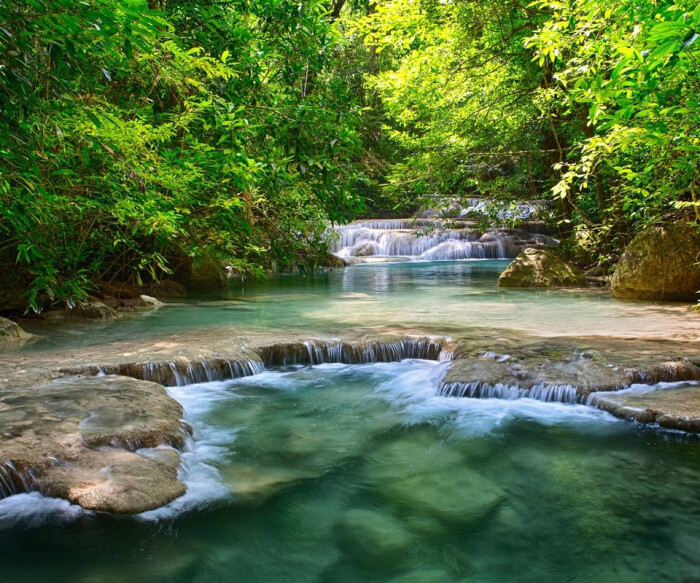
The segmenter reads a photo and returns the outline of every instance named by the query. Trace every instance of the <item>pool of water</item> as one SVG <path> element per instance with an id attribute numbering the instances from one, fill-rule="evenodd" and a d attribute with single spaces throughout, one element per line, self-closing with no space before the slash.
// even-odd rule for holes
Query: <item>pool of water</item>
<path id="1" fill-rule="evenodd" d="M 86 512 L 65 502 L 26 493 L 0 501 L 0 541 L 3 582 L 104 583 L 262 582 L 266 583 L 431 582 L 692 582 L 700 580 L 700 507 L 696 495 L 700 476 L 700 443 L 680 435 L 646 430 L 585 406 L 547 403 L 524 399 L 513 401 L 461 399 L 436 396 L 436 385 L 447 363 L 411 360 L 358 366 L 330 365 L 269 371 L 253 377 L 170 389 L 197 431 L 180 471 L 189 493 L 164 508 L 135 517 L 114 517 Z"/>
<path id="2" fill-rule="evenodd" d="M 336 336 L 359 330 L 367 334 L 417 329 L 424 333 L 457 336 L 478 328 L 480 334 L 493 330 L 512 330 L 520 333 L 549 336 L 574 335 L 608 335 L 645 338 L 700 339 L 700 314 L 689 312 L 686 305 L 613 300 L 607 292 L 560 290 L 498 290 L 498 275 L 509 265 L 507 261 L 414 262 L 395 264 L 354 265 L 341 270 L 307 275 L 283 275 L 264 281 L 232 282 L 226 291 L 171 302 L 160 310 L 127 314 L 115 322 L 93 322 L 48 325 L 32 321 L 22 322 L 23 327 L 44 337 L 41 341 L 28 346 L 24 350 L 48 350 L 185 333 L 194 328 L 230 326 L 233 334 L 249 331 L 283 331 L 291 333 Z"/>

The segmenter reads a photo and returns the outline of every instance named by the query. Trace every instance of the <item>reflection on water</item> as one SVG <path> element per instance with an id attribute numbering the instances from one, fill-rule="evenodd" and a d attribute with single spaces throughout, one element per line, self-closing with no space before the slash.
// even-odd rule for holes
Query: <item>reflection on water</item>
<path id="1" fill-rule="evenodd" d="M 697 339 L 700 334 L 700 314 L 688 312 L 686 305 L 618 301 L 601 291 L 551 290 L 498 290 L 497 277 L 507 265 L 507 261 L 463 261 L 450 262 L 356 265 L 340 270 L 303 276 L 285 275 L 259 282 L 232 282 L 224 292 L 172 302 L 167 307 L 152 312 L 128 314 L 116 322 L 42 326 L 31 322 L 23 324 L 28 330 L 47 337 L 25 350 L 88 346 L 105 342 L 186 333 L 187 329 L 226 325 L 238 330 L 283 330 L 301 334 L 310 333 L 336 336 L 359 327 L 369 330 L 411 326 L 429 333 L 455 335 L 468 332 L 473 327 L 522 331 L 539 335 L 608 335 L 652 338 Z"/>
<path id="2" fill-rule="evenodd" d="M 45 580 L 49 567 L 53 583 L 209 582 L 320 583 L 371 582 L 621 582 L 696 581 L 700 576 L 700 507 L 696 496 L 700 472 L 700 444 L 641 429 L 584 406 L 543 403 L 526 399 L 515 401 L 458 399 L 438 396 L 435 389 L 446 364 L 416 360 L 355 366 L 329 365 L 266 372 L 255 377 L 171 389 L 196 429 L 196 442 L 185 456 L 183 475 L 190 489 L 185 498 L 162 509 L 134 518 L 116 518 L 81 512 L 63 502 L 44 501 L 31 494 L 0 500 L 0 545 L 3 550 L 3 581 L 18 583 Z"/>

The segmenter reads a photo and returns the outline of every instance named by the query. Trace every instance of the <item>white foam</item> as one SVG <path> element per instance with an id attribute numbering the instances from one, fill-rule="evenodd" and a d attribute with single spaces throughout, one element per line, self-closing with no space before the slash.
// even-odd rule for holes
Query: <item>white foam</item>
<path id="1" fill-rule="evenodd" d="M 18 526 L 33 527 L 40 527 L 49 523 L 64 522 L 70 522 L 81 517 L 93 515 L 94 513 L 62 499 L 46 497 L 37 492 L 12 495 L 0 501 L 0 529 L 10 529 Z"/>
<path id="2" fill-rule="evenodd" d="M 188 449 L 181 454 L 182 459 L 177 477 L 188 487 L 186 493 L 165 506 L 139 515 L 143 520 L 160 520 L 172 518 L 184 512 L 206 506 L 229 495 L 231 490 L 222 480 L 217 465 L 225 459 L 229 451 L 227 445 L 235 439 L 237 428 L 211 426 L 205 422 L 206 415 L 225 401 L 238 398 L 230 389 L 230 382 L 219 381 L 167 388 L 168 394 L 182 404 L 185 411 L 185 419 L 194 427 L 194 436 L 188 445 Z"/>
<path id="3" fill-rule="evenodd" d="M 436 364 L 425 361 L 411 361 L 408 370 L 404 370 L 391 379 L 380 384 L 374 392 L 391 402 L 404 424 L 411 425 L 426 423 L 446 423 L 465 437 L 489 434 L 509 422 L 520 419 L 532 420 L 544 425 L 569 424 L 589 424 L 593 421 L 608 423 L 619 423 L 620 421 L 606 412 L 583 405 L 540 401 L 528 398 L 513 400 L 442 397 L 437 394 L 436 389 L 449 363 Z"/>

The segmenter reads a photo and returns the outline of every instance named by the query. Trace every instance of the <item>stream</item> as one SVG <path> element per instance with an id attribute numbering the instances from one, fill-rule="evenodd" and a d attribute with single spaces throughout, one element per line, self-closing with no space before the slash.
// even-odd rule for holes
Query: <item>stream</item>
<path id="1" fill-rule="evenodd" d="M 404 362 L 277 367 L 245 378 L 168 388 L 194 429 L 179 472 L 189 491 L 165 507 L 129 518 L 89 512 L 67 502 L 30 493 L 0 499 L 0 541 L 3 582 L 25 583 L 43 580 L 50 565 L 52 583 L 201 582 L 397 582 L 410 583 L 505 582 L 695 582 L 700 580 L 700 504 L 696 501 L 700 473 L 700 441 L 684 433 L 654 429 L 616 419 L 605 412 L 579 404 L 440 396 L 437 386 L 449 363 L 408 358 Z M 100 345 L 117 340 L 183 335 L 225 325 L 233 330 L 337 335 L 418 329 L 447 335 L 512 333 L 553 338 L 572 335 L 693 339 L 698 325 L 680 306 L 614 301 L 605 292 L 499 290 L 495 284 L 506 260 L 354 264 L 344 270 L 231 285 L 224 293 L 192 297 L 146 314 L 132 314 L 110 324 L 30 324 L 27 328 L 45 338 L 22 349 L 26 354 Z"/>

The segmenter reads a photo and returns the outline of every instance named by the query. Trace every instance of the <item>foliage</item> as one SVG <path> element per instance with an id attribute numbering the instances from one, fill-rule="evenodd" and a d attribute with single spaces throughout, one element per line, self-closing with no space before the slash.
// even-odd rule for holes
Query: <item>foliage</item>
<path id="1" fill-rule="evenodd" d="M 528 42 L 540 64 L 550 63 L 555 70 L 552 86 L 543 97 L 569 116 L 582 118 L 588 130 L 585 137 L 573 144 L 572 153 L 561 163 L 562 177 L 553 194 L 560 197 L 574 197 L 584 202 L 591 189 L 597 190 L 599 229 L 624 232 L 644 223 L 655 221 L 674 209 L 692 209 L 695 220 L 700 220 L 700 139 L 699 135 L 700 51 L 700 9 L 694 1 L 669 1 L 589 0 L 574 2 L 543 1 L 536 4 L 552 13 L 545 25 Z"/>
<path id="2" fill-rule="evenodd" d="M 536 207 L 554 215 L 562 236 L 586 232 L 587 247 L 606 268 L 640 225 L 669 218 L 700 220 L 700 66 L 700 9 L 690 0 L 512 0 L 231 0 L 8 0 L 0 4 L 0 259 L 28 285 L 30 305 L 38 311 L 44 302 L 82 302 L 99 280 L 155 280 L 204 253 L 255 275 L 271 268 L 313 267 L 329 249 L 328 224 L 348 221 L 359 213 L 386 214 L 484 196 L 482 219 L 516 223 L 523 202 L 550 198 Z"/>
<path id="3" fill-rule="evenodd" d="M 385 56 L 385 68 L 367 79 L 368 86 L 380 96 L 386 111 L 386 130 L 404 155 L 392 165 L 387 187 L 398 199 L 408 197 L 423 204 L 430 204 L 422 195 L 483 195 L 509 202 L 520 199 L 536 198 L 546 187 L 547 156 L 539 151 L 542 140 L 542 127 L 532 95 L 539 85 L 541 74 L 538 67 L 532 64 L 523 44 L 528 33 L 533 31 L 538 19 L 525 1 L 493 1 L 470 3 L 423 0 L 412 2 L 389 0 L 375 3 L 376 10 L 357 25 L 367 38 Z"/>
<path id="4" fill-rule="evenodd" d="M 361 179 L 360 110 L 334 65 L 342 43 L 321 0 L 307 0 L 293 4 L 278 0 L 219 3 L 200 1 L 157 3 L 140 0 L 91 0 L 78 3 L 67 0 L 11 0 L 0 5 L 0 100 L 4 114 L 0 119 L 0 253 L 5 262 L 15 261 L 31 288 L 30 303 L 38 311 L 44 301 L 67 301 L 69 305 L 84 299 L 97 279 L 155 279 L 169 273 L 186 258 L 208 252 L 240 269 L 258 272 L 274 263 L 284 265 L 316 263 L 329 243 L 322 236 L 329 221 L 345 221 L 363 207 L 352 186 Z"/>

